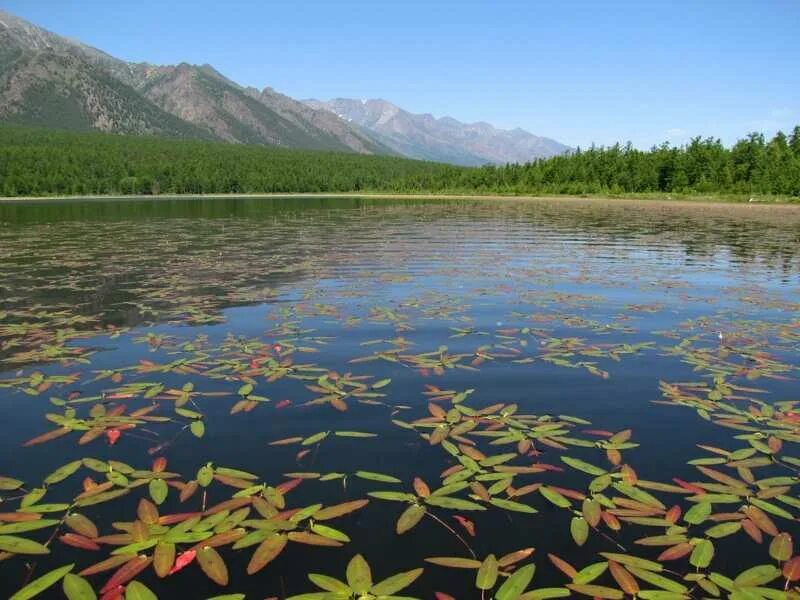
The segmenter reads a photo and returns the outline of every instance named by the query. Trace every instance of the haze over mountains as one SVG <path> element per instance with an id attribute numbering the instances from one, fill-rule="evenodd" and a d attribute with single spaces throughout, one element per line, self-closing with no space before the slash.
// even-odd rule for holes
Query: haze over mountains
<path id="1" fill-rule="evenodd" d="M 270 88 L 261 90 L 236 84 L 209 65 L 180 64 L 163 66 L 123 61 L 97 49 L 50 32 L 0 10 L 0 121 L 36 126 L 197 139 L 374 154 L 397 154 L 415 158 L 469 165 L 526 161 L 567 152 L 569 148 L 551 139 L 539 137 L 520 129 L 499 130 L 486 123 L 465 124 L 451 118 L 412 114 L 384 100 L 297 101 Z"/>
<path id="2" fill-rule="evenodd" d="M 372 137 L 400 154 L 414 158 L 466 165 L 479 165 L 489 163 L 526 162 L 533 158 L 548 157 L 568 152 L 570 148 L 554 140 L 534 135 L 522 129 L 506 130 L 498 129 L 485 122 L 463 123 L 450 117 L 436 118 L 429 114 L 413 114 L 385 100 L 380 99 L 360 100 L 338 98 L 330 101 L 306 100 L 309 106 L 330 111 L 349 122 L 355 124 Z"/>

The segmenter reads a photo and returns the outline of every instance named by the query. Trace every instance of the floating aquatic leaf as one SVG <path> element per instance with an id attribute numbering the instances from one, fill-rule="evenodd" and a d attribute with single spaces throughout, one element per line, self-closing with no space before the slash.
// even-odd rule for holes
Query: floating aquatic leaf
<path id="1" fill-rule="evenodd" d="M 27 600 L 38 595 L 58 582 L 68 573 L 74 568 L 74 564 L 70 564 L 53 570 L 38 578 L 30 582 L 11 596 L 9 600 Z"/>
<path id="2" fill-rule="evenodd" d="M 406 508 L 400 516 L 396 524 L 396 531 L 399 535 L 405 533 L 411 529 L 423 518 L 426 513 L 426 509 L 422 506 L 416 504 L 412 504 Z"/>
<path id="3" fill-rule="evenodd" d="M 425 561 L 438 565 L 448 567 L 470 569 L 477 569 L 481 567 L 482 562 L 477 560 L 455 557 L 430 557 L 425 559 Z"/>
<path id="4" fill-rule="evenodd" d="M 125 595 L 125 600 L 157 600 L 157 596 L 148 588 L 143 584 L 137 581 L 132 581 L 126 586 Z"/>
<path id="5" fill-rule="evenodd" d="M 581 517 L 573 517 L 570 523 L 570 531 L 574 541 L 578 546 L 582 546 L 588 538 L 589 532 L 589 526 L 585 519 Z"/>
<path id="6" fill-rule="evenodd" d="M 395 477 L 387 475 L 381 473 L 377 473 L 368 471 L 358 470 L 360 471 L 356 471 L 354 475 L 362 479 L 386 483 L 401 483 L 401 480 Z"/>
<path id="7" fill-rule="evenodd" d="M 372 586 L 372 579 L 371 570 L 368 564 L 362 555 L 356 554 L 350 561 L 347 566 L 346 574 L 347 578 L 347 582 L 352 591 L 359 595 L 366 594 Z"/>
<path id="8" fill-rule="evenodd" d="M 45 546 L 35 541 L 19 537 L 7 535 L 0 535 L 0 551 L 7 552 L 14 554 L 40 555 L 49 553 L 49 549 Z"/>
<path id="9" fill-rule="evenodd" d="M 493 588 L 498 578 L 498 566 L 496 556 L 490 553 L 484 560 L 478 569 L 475 585 L 478 589 L 485 590 L 489 590 Z"/>
<path id="10" fill-rule="evenodd" d="M 204 573 L 213 581 L 219 585 L 224 586 L 228 584 L 229 577 L 227 567 L 223 559 L 215 549 L 209 546 L 204 546 L 197 550 L 196 559 Z"/>
<path id="11" fill-rule="evenodd" d="M 791 535 L 784 532 L 774 537 L 769 547 L 769 553 L 772 558 L 780 562 L 786 561 L 792 556 L 793 548 L 793 541 Z"/>
<path id="12" fill-rule="evenodd" d="M 286 535 L 280 534 L 273 534 L 263 541 L 252 556 L 247 568 L 247 572 L 250 576 L 263 568 L 280 554 L 287 544 L 287 539 Z"/>
<path id="13" fill-rule="evenodd" d="M 96 600 L 97 597 L 90 583 L 84 578 L 72 573 L 67 573 L 63 579 L 63 591 L 68 600 Z"/>
<path id="14" fill-rule="evenodd" d="M 566 587 L 573 591 L 584 595 L 602 599 L 617 600 L 624 598 L 624 593 L 621 591 L 616 589 L 603 586 L 588 584 L 567 584 Z"/>
<path id="15" fill-rule="evenodd" d="M 531 564 L 518 569 L 510 576 L 502 584 L 495 594 L 495 600 L 518 600 L 533 579 L 536 566 Z"/>
<path id="16" fill-rule="evenodd" d="M 420 567 L 409 571 L 403 572 L 387 578 L 377 583 L 370 588 L 370 593 L 379 596 L 391 596 L 409 586 L 421 576 L 424 570 Z"/>
<path id="17" fill-rule="evenodd" d="M 700 569 L 708 567 L 712 561 L 715 551 L 714 546 L 710 540 L 703 539 L 698 541 L 695 545 L 689 560 L 690 564 Z"/>

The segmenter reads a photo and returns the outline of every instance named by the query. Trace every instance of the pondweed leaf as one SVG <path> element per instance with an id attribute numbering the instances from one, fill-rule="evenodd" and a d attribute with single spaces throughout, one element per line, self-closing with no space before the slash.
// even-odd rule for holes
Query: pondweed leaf
<path id="1" fill-rule="evenodd" d="M 710 565 L 715 553 L 714 544 L 709 540 L 703 539 L 697 541 L 691 554 L 689 561 L 691 565 L 701 569 L 707 568 Z"/>
<path id="2" fill-rule="evenodd" d="M 489 554 L 481 564 L 477 572 L 475 585 L 478 589 L 485 590 L 489 590 L 493 588 L 497 580 L 499 571 L 497 560 L 494 554 Z"/>
<path id="3" fill-rule="evenodd" d="M 396 533 L 401 534 L 405 533 L 417 525 L 424 516 L 426 512 L 425 507 L 415 504 L 411 504 L 401 514 L 396 523 Z"/>
<path id="4" fill-rule="evenodd" d="M 418 568 L 412 570 L 396 574 L 385 579 L 377 583 L 370 588 L 370 593 L 379 597 L 390 596 L 408 587 L 422 575 L 424 569 Z"/>
<path id="5" fill-rule="evenodd" d="M 271 535 L 261 543 L 252 556 L 247 568 L 247 572 L 250 576 L 263 568 L 278 556 L 284 549 L 288 541 L 287 536 L 283 534 L 276 533 Z"/>
<path id="6" fill-rule="evenodd" d="M 567 588 L 579 594 L 592 597 L 611 600 L 620 600 L 625 597 L 622 591 L 616 589 L 603 586 L 588 584 L 567 584 Z"/>
<path id="7" fill-rule="evenodd" d="M 96 600 L 97 597 L 90 583 L 84 578 L 68 572 L 64 577 L 62 582 L 63 590 L 67 600 Z"/>
<path id="8" fill-rule="evenodd" d="M 132 581 L 126 586 L 125 593 L 125 600 L 158 600 L 156 595 L 148 588 L 143 584 L 137 581 Z"/>
<path id="9" fill-rule="evenodd" d="M 366 594 L 372 586 L 372 576 L 370 567 L 362 555 L 358 554 L 353 557 L 347 565 L 346 575 L 348 585 L 353 592 L 358 595 Z"/>
<path id="10" fill-rule="evenodd" d="M 477 569 L 481 567 L 482 562 L 474 559 L 461 558 L 457 557 L 430 557 L 425 559 L 425 561 L 434 564 L 447 567 L 467 569 Z"/>
<path id="11" fill-rule="evenodd" d="M 531 564 L 519 568 L 503 582 L 495 594 L 495 600 L 518 600 L 532 580 L 535 572 L 535 565 Z"/>
<path id="12" fill-rule="evenodd" d="M 44 575 L 33 580 L 11 596 L 9 600 L 27 600 L 38 595 L 57 583 L 68 573 L 74 568 L 74 564 L 63 566 L 49 572 Z"/>
<path id="13" fill-rule="evenodd" d="M 213 581 L 221 586 L 227 585 L 229 580 L 228 570 L 224 561 L 214 547 L 204 546 L 197 550 L 196 560 L 205 574 Z"/>
<path id="14" fill-rule="evenodd" d="M 774 537 L 769 547 L 769 553 L 771 557 L 777 561 L 782 562 L 787 560 L 792 556 L 793 550 L 793 541 L 791 535 L 784 532 Z"/>
<path id="15" fill-rule="evenodd" d="M 41 555 L 50 553 L 49 549 L 42 544 L 38 542 L 25 538 L 7 535 L 0 535 L 0 551 L 16 554 L 33 555 Z"/>
<path id="16" fill-rule="evenodd" d="M 354 473 L 355 476 L 362 479 L 379 482 L 388 483 L 401 483 L 401 480 L 395 477 L 388 475 L 367 471 L 359 470 Z"/>

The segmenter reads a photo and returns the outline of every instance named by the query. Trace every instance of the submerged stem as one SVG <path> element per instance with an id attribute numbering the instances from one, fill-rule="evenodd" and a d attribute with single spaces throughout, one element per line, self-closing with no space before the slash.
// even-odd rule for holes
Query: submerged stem
<path id="1" fill-rule="evenodd" d="M 467 549 L 473 558 L 477 560 L 477 555 L 463 537 L 450 526 L 445 522 L 441 519 L 428 510 L 426 510 L 425 515 L 430 517 L 436 521 L 444 527 L 454 535 Z"/>

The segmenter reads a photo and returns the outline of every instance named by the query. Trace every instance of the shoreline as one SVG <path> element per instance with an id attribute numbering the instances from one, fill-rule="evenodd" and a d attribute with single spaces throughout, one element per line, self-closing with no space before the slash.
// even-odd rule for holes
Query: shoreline
<path id="1" fill-rule="evenodd" d="M 377 192 L 330 192 L 326 193 L 314 192 L 290 192 L 288 193 L 225 193 L 203 194 L 117 195 L 108 194 L 102 195 L 22 196 L 12 197 L 0 196 L 0 204 L 9 204 L 41 202 L 108 201 L 118 202 L 133 201 L 157 201 L 218 199 L 264 199 L 295 198 L 323 199 L 328 198 L 356 198 L 392 200 L 474 200 L 497 201 L 524 201 L 528 202 L 549 201 L 601 203 L 639 204 L 673 206 L 747 208 L 788 210 L 792 212 L 800 211 L 800 203 L 786 200 L 747 201 L 743 200 L 708 197 L 682 197 L 676 198 L 657 196 L 616 196 L 526 195 L 477 194 L 412 194 Z"/>

